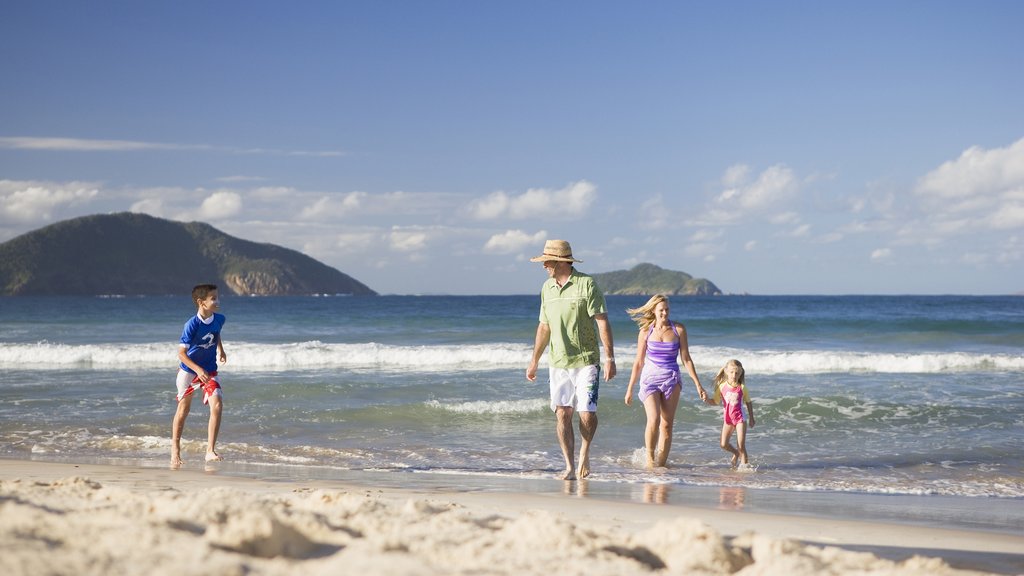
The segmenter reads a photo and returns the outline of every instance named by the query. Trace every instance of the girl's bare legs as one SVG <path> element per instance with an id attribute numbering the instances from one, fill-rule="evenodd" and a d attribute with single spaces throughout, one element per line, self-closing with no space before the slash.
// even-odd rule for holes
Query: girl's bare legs
<path id="1" fill-rule="evenodd" d="M 644 399 L 644 406 L 647 417 L 645 431 L 646 467 L 650 469 L 654 468 L 656 464 L 656 453 L 658 437 L 659 424 L 662 417 L 662 399 L 660 393 L 652 393 Z"/>
<path id="2" fill-rule="evenodd" d="M 720 445 L 722 449 L 732 454 L 731 463 L 731 467 L 736 467 L 740 456 L 740 452 L 730 444 L 730 438 L 735 426 L 727 424 L 723 424 Z"/>
<path id="3" fill-rule="evenodd" d="M 190 411 L 192 396 L 187 396 L 179 401 L 172 422 L 172 451 L 170 467 L 174 469 L 180 468 L 182 464 L 180 443 L 186 419 Z"/>
<path id="4" fill-rule="evenodd" d="M 205 459 L 208 462 L 222 460 L 221 456 L 215 451 L 220 426 L 223 402 L 219 395 L 214 395 L 209 398 L 210 413 L 208 429 L 208 447 Z"/>
<path id="5" fill-rule="evenodd" d="M 740 422 L 736 425 L 737 433 L 737 446 L 740 457 L 740 462 L 743 464 L 748 464 L 748 456 L 745 447 L 746 422 Z"/>
<path id="6" fill-rule="evenodd" d="M 681 393 L 681 386 L 676 386 L 670 394 L 661 403 L 662 408 L 661 412 L 659 430 L 659 442 L 656 466 L 665 468 L 671 447 L 675 413 L 677 409 Z"/>

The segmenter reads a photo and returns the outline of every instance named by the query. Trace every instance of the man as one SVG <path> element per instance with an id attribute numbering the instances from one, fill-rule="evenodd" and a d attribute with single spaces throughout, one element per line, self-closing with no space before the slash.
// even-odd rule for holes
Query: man
<path id="1" fill-rule="evenodd" d="M 603 294 L 591 277 L 576 270 L 572 263 L 581 261 L 573 258 L 570 244 L 563 240 L 547 240 L 542 256 L 531 258 L 531 262 L 542 262 L 550 278 L 542 286 L 539 320 L 532 358 L 526 372 L 528 381 L 535 381 L 539 362 L 545 350 L 549 351 L 549 379 L 551 408 L 556 413 L 556 431 L 566 467 L 562 478 L 566 480 L 589 477 L 589 449 L 598 425 L 597 411 L 600 354 L 598 336 L 606 352 L 604 362 L 606 382 L 616 375 L 612 332 Z M 572 420 L 574 412 L 578 412 L 581 441 L 578 471 L 574 465 L 575 437 Z"/>

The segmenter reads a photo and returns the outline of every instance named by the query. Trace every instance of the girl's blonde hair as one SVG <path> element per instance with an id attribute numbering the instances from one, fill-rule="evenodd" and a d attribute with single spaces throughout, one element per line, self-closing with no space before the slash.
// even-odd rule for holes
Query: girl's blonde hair
<path id="1" fill-rule="evenodd" d="M 659 294 L 651 297 L 645 305 L 639 307 L 626 309 L 626 312 L 630 315 L 631 319 L 637 323 L 641 330 L 648 329 L 655 321 L 654 311 L 657 305 L 663 302 L 668 303 L 668 297 Z"/>
<path id="2" fill-rule="evenodd" d="M 741 385 L 745 384 L 745 370 L 739 360 L 734 359 L 730 359 L 716 375 L 713 382 L 715 389 L 719 388 L 722 384 L 728 380 L 725 370 L 730 366 L 734 366 L 738 368 L 739 372 L 737 379 L 737 384 Z"/>

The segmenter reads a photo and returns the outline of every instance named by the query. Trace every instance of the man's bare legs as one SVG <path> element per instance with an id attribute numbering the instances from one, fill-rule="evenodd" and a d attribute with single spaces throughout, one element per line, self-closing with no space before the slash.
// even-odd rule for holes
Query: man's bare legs
<path id="1" fill-rule="evenodd" d="M 178 402 L 175 414 L 172 423 L 172 451 L 170 467 L 177 470 L 182 464 L 180 442 L 186 419 L 190 411 L 192 396 L 187 396 Z"/>
<path id="2" fill-rule="evenodd" d="M 590 475 L 589 456 L 590 444 L 595 435 L 598 424 L 597 412 L 579 412 L 580 424 L 581 446 L 579 463 L 579 467 L 577 475 L 580 480 L 585 479 Z"/>
<path id="3" fill-rule="evenodd" d="M 585 479 L 590 475 L 589 456 L 590 445 L 595 435 L 598 424 L 598 418 L 596 412 L 579 412 L 579 422 L 581 445 L 578 470 L 574 466 L 575 446 L 575 436 L 573 428 L 573 415 L 575 411 L 571 406 L 556 407 L 556 430 L 566 467 L 565 471 L 561 477 L 564 480 Z"/>
<path id="4" fill-rule="evenodd" d="M 208 446 L 205 458 L 205 462 L 218 461 L 222 460 L 221 456 L 215 451 L 220 426 L 223 403 L 221 397 L 217 395 L 214 395 L 209 398 L 210 414 L 208 428 Z"/>
<path id="5" fill-rule="evenodd" d="M 566 468 L 561 478 L 564 480 L 572 480 L 576 479 L 574 461 L 574 452 L 575 436 L 573 431 L 572 420 L 574 409 L 570 406 L 560 406 L 556 408 L 556 431 L 565 462 Z"/>

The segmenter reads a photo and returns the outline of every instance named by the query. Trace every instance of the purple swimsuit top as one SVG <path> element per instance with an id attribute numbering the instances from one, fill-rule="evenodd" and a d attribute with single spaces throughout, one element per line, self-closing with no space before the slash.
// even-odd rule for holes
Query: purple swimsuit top
<path id="1" fill-rule="evenodd" d="M 678 338 L 671 342 L 653 341 L 649 339 L 653 332 L 653 323 L 648 334 L 646 359 L 656 365 L 665 368 L 674 369 L 678 369 L 678 364 L 677 359 L 680 349 L 680 343 Z M 672 326 L 673 332 L 678 336 L 674 323 Z"/>

